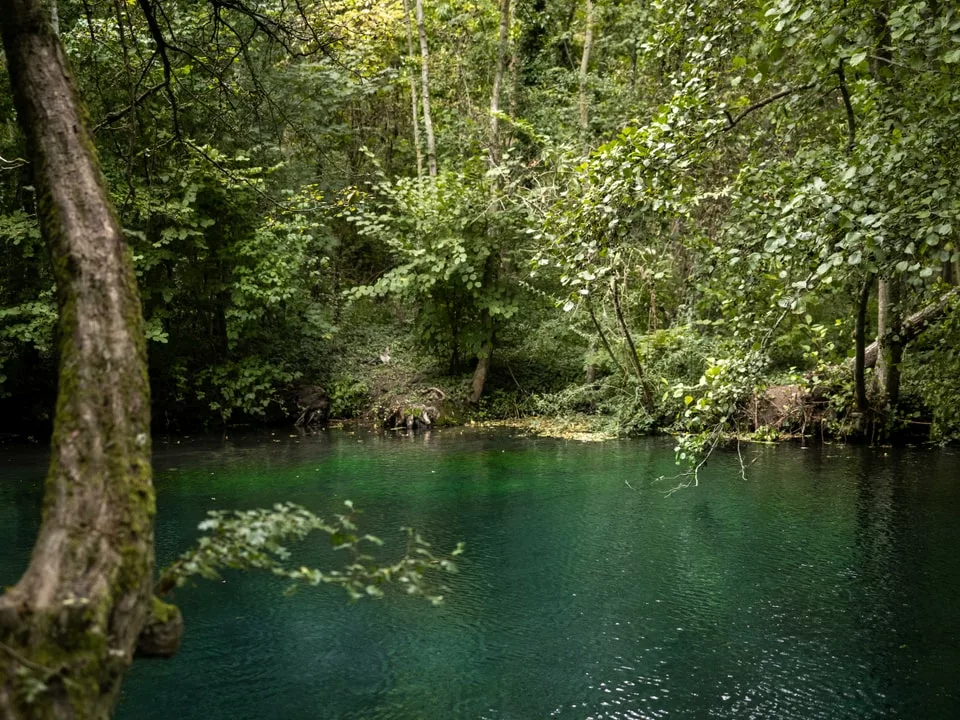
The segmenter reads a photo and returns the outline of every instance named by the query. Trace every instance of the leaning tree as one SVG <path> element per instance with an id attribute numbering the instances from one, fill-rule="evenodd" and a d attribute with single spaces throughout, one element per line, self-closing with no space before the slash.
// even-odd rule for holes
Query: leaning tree
<path id="1" fill-rule="evenodd" d="M 0 598 L 0 716 L 7 718 L 105 718 L 113 711 L 122 678 L 159 604 L 152 601 L 154 496 L 150 462 L 150 411 L 143 320 L 131 256 L 117 218 L 55 24 L 55 8 L 50 0 L 1 0 L 2 38 L 20 127 L 25 136 L 42 232 L 49 250 L 57 286 L 60 315 L 59 384 L 50 465 L 46 481 L 42 522 L 29 566 L 20 581 Z M 176 625 L 180 614 L 165 605 L 164 618 Z"/>
<path id="2" fill-rule="evenodd" d="M 435 555 L 419 534 L 406 527 L 406 552 L 393 564 L 379 565 L 365 548 L 382 543 L 375 537 L 361 534 L 353 523 L 352 506 L 329 522 L 294 504 L 279 504 L 268 510 L 212 512 L 202 526 L 209 534 L 154 579 L 154 498 L 150 462 L 150 410 L 143 317 L 132 260 L 114 209 L 57 30 L 54 0 L 0 0 L 0 26 L 19 124 L 26 141 L 42 234 L 48 247 L 57 284 L 60 315 L 60 357 L 58 397 L 41 527 L 29 566 L 20 581 L 0 597 L 0 717 L 4 720 L 106 720 L 115 708 L 123 675 L 136 655 L 169 656 L 177 651 L 184 626 L 179 611 L 152 594 L 164 595 L 192 575 L 214 578 L 220 568 L 257 569 L 306 586 L 333 585 L 344 589 L 351 599 L 383 596 L 381 585 L 393 583 L 436 604 L 442 599 L 427 574 L 434 570 L 453 572 L 460 545 L 449 556 Z M 304 539 L 313 532 L 328 535 L 333 546 L 349 555 L 341 571 L 289 566 L 285 543 Z M 282 25 L 239 1 L 228 7 L 252 20 L 260 31 L 279 41 Z M 139 0 L 160 54 L 165 43 L 150 0 Z M 292 12 L 305 19 L 304 7 L 296 0 Z M 228 6 L 215 0 L 211 5 L 216 14 Z"/>

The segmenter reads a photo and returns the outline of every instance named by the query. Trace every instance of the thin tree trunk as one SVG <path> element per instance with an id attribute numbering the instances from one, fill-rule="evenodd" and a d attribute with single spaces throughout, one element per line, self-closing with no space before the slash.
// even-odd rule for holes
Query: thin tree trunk
<path id="1" fill-rule="evenodd" d="M 20 125 L 26 137 L 38 198 L 38 213 L 57 282 L 61 335 L 59 389 L 41 526 L 28 569 L 16 586 L 0 598 L 0 717 L 9 720 L 44 718 L 108 718 L 116 701 L 121 681 L 151 614 L 154 498 L 150 465 L 149 392 L 142 313 L 131 258 L 113 208 L 59 38 L 54 31 L 49 0 L 0 0 L 3 42 Z M 26 689 L 30 683 L 42 683 L 40 692 L 28 703 Z"/>
<path id="2" fill-rule="evenodd" d="M 416 15 L 421 54 L 421 90 L 428 170 L 430 177 L 437 177 L 437 163 L 435 139 L 431 113 L 429 81 L 429 50 L 424 19 L 423 0 L 416 0 Z"/>
<path id="3" fill-rule="evenodd" d="M 506 65 L 509 41 L 509 27 L 511 15 L 511 0 L 501 0 L 497 57 L 490 103 L 490 121 L 489 164 L 492 170 L 498 168 L 502 159 L 502 150 L 499 121 L 501 94 L 504 72 Z M 483 333 L 483 339 L 471 385 L 470 401 L 477 404 L 482 396 L 493 355 L 495 326 L 489 308 L 485 307 L 481 309 L 481 322 Z M 495 223 L 488 223 L 488 233 L 491 245 L 490 253 L 485 263 L 483 282 L 483 287 L 488 290 L 498 282 L 501 258 Z M 496 208 L 500 201 L 500 180 L 495 174 L 491 189 L 491 208 Z"/>
<path id="4" fill-rule="evenodd" d="M 411 95 L 413 141 L 416 155 L 417 177 L 421 178 L 423 174 L 423 160 L 420 137 L 419 105 L 418 100 L 415 74 L 411 65 L 409 69 L 409 80 Z M 407 34 L 408 58 L 412 60 L 414 56 L 412 21 L 409 5 L 409 0 L 403 0 L 404 11 Z"/>
<path id="5" fill-rule="evenodd" d="M 492 360 L 493 349 L 494 329 L 492 317 L 487 309 L 482 310 L 481 324 L 484 340 L 481 346 L 476 367 L 471 382 L 471 389 L 470 402 L 478 403 L 482 396 Z"/>
<path id="6" fill-rule="evenodd" d="M 500 0 L 500 16 L 496 63 L 491 94 L 490 113 L 490 161 L 491 167 L 499 166 L 502 156 L 499 120 L 501 94 L 504 72 L 506 66 L 509 40 L 509 27 L 511 15 L 511 0 Z"/>
<path id="7" fill-rule="evenodd" d="M 508 99 L 508 113 L 512 119 L 517 116 L 517 111 L 520 88 L 520 69 L 521 65 L 520 50 L 520 42 L 512 43 L 508 68 L 508 72 L 510 88 Z M 516 11 L 516 5 L 511 3 L 509 22 L 509 27 L 513 27 L 513 22 Z M 512 134 L 509 134 L 507 138 L 506 147 L 509 147 L 512 143 Z"/>
<path id="8" fill-rule="evenodd" d="M 589 360 L 585 370 L 585 380 L 586 384 L 592 384 L 596 381 L 597 371 L 598 369 L 596 364 Z M 588 356 L 592 357 L 596 350 L 596 340 L 592 337 L 588 344 Z"/>
<path id="9" fill-rule="evenodd" d="M 956 287 L 947 292 L 934 302 L 909 316 L 902 323 L 900 334 L 901 342 L 905 347 L 923 332 L 926 328 L 940 320 L 960 297 L 960 287 Z M 879 343 L 875 341 L 865 348 L 864 357 L 865 368 L 873 368 L 877 365 L 879 352 Z M 854 363 L 848 363 L 851 367 Z"/>
<path id="10" fill-rule="evenodd" d="M 586 15 L 585 34 L 579 73 L 579 130 L 581 146 L 581 152 L 585 157 L 589 150 L 589 124 L 587 91 L 588 71 L 592 47 L 593 27 L 593 5 L 592 0 L 586 0 Z M 596 367 L 591 361 L 586 370 L 586 383 L 592 383 L 596 375 Z M 593 344 L 591 343 L 590 352 L 593 353 Z M 595 324 L 599 327 L 594 317 Z"/>
<path id="11" fill-rule="evenodd" d="M 592 304 L 588 299 L 586 306 L 591 319 L 603 346 L 615 367 L 619 370 L 622 375 L 626 376 L 626 371 L 616 357 L 603 329 L 598 320 L 594 311 Z"/>
<path id="12" fill-rule="evenodd" d="M 628 353 L 630 356 L 637 378 L 641 385 L 643 390 L 645 402 L 648 408 L 652 406 L 652 391 L 646 379 L 644 370 L 641 363 L 634 343 L 623 313 L 620 298 L 618 285 L 615 278 L 611 278 L 611 284 L 612 294 L 616 316 L 628 348 Z"/>
<path id="13" fill-rule="evenodd" d="M 898 280 L 881 277 L 878 286 L 878 351 L 876 369 L 879 386 L 884 405 L 893 409 L 899 402 L 900 366 L 902 359 L 904 345 L 901 325 L 900 290 Z"/>
<path id="14" fill-rule="evenodd" d="M 858 308 L 855 330 L 855 352 L 854 373 L 857 408 L 862 415 L 869 411 L 869 405 L 866 391 L 865 374 L 866 319 L 871 287 L 874 280 L 873 274 L 868 274 L 863 283 L 859 297 Z"/>
<path id="15" fill-rule="evenodd" d="M 899 401 L 900 371 L 904 342 L 901 333 L 903 314 L 901 304 L 901 288 L 897 278 L 881 277 L 878 283 L 878 348 L 876 374 L 883 404 L 893 410 Z M 892 80 L 882 71 L 890 58 L 891 38 L 889 24 L 889 3 L 884 1 L 874 10 L 873 25 L 876 47 L 876 56 L 871 62 L 872 72 L 879 86 L 885 90 L 891 90 Z"/>
<path id="16" fill-rule="evenodd" d="M 499 128 L 500 99 L 505 62 L 510 13 L 510 0 L 501 0 L 501 17 L 499 29 L 498 51 L 490 104 L 490 133 L 488 153 L 488 164 L 492 170 L 499 166 L 502 155 Z M 476 404 L 481 399 L 492 359 L 493 349 L 494 323 L 488 307 L 483 307 L 480 311 L 480 316 L 483 338 L 478 356 L 478 361 L 472 379 L 470 401 Z M 495 224 L 488 221 L 488 232 L 491 248 L 485 263 L 483 277 L 483 288 L 488 289 L 497 281 L 499 273 L 500 254 L 498 249 Z M 499 202 L 499 182 L 495 176 L 491 186 L 491 211 Z"/>
<path id="17" fill-rule="evenodd" d="M 585 0 L 586 4 L 585 31 L 579 74 L 579 121 L 581 148 L 584 155 L 588 152 L 589 145 L 589 127 L 588 104 L 588 74 L 590 58 L 593 42 L 594 10 L 593 0 Z"/>

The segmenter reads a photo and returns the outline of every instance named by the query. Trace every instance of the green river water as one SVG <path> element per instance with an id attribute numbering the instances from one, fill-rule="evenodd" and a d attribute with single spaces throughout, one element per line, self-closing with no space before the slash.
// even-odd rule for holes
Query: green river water
<path id="1" fill-rule="evenodd" d="M 408 720 L 592 718 L 960 718 L 960 454 L 955 450 L 887 450 L 743 446 L 748 478 L 742 479 L 736 453 L 718 453 L 703 471 L 700 485 L 665 497 L 669 485 L 650 485 L 654 477 L 675 472 L 671 442 L 653 439 L 593 444 L 517 437 L 501 432 L 448 429 L 414 437 L 327 432 L 293 437 L 287 432 L 155 442 L 158 562 L 165 563 L 190 544 L 207 509 L 263 507 L 287 499 L 322 513 L 335 512 L 347 497 L 364 510 L 361 527 L 396 545 L 400 525 L 416 525 L 440 549 L 465 540 L 468 549 L 442 608 L 402 596 L 350 605 L 338 590 L 302 590 L 284 597 L 284 583 L 261 575 L 233 573 L 177 591 L 188 629 L 181 652 L 173 660 L 136 662 L 127 678 L 118 712 L 120 720 Z M 25 565 L 38 523 L 45 455 L 42 451 L 0 450 L 0 586 L 14 583 Z M 306 550 L 308 561 L 330 563 L 328 549 Z"/>

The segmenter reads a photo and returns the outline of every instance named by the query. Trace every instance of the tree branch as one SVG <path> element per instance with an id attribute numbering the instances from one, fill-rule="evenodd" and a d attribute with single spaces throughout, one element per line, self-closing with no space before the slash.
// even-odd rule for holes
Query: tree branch
<path id="1" fill-rule="evenodd" d="M 856 123 L 854 111 L 852 106 L 850 94 L 846 82 L 844 68 L 844 60 L 841 59 L 836 71 L 839 81 L 839 88 L 845 106 L 848 131 L 848 141 L 847 150 L 848 154 L 852 153 L 855 145 L 856 129 Z"/>
<path id="2" fill-rule="evenodd" d="M 157 51 L 160 56 L 163 70 L 164 80 L 161 85 L 165 90 L 171 106 L 175 134 L 178 139 L 182 139 L 182 135 L 179 122 L 178 105 L 172 89 L 172 67 L 167 51 L 169 46 L 165 39 L 158 23 L 154 9 L 150 0 L 137 0 L 144 15 L 152 38 L 157 46 Z"/>
<path id="3" fill-rule="evenodd" d="M 736 116 L 732 117 L 728 111 L 724 110 L 728 123 L 724 130 L 728 131 L 732 129 L 750 114 L 771 104 L 783 98 L 809 90 L 816 88 L 818 83 L 810 83 L 794 88 L 789 88 L 774 94 L 747 107 Z"/>
<path id="4" fill-rule="evenodd" d="M 159 90 L 164 89 L 166 85 L 166 80 L 153 86 L 145 90 L 139 95 L 127 106 L 119 110 L 109 113 L 93 128 L 93 132 L 97 132 L 105 127 L 114 123 L 120 120 L 138 107 L 145 100 L 150 96 Z"/>

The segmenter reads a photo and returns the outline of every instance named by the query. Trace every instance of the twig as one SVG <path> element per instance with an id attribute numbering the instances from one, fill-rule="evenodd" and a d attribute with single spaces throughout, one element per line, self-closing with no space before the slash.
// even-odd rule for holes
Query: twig
<path id="1" fill-rule="evenodd" d="M 628 374 L 616 357 L 598 320 L 593 309 L 592 303 L 588 296 L 585 304 L 587 308 L 588 312 L 600 339 L 611 360 L 624 377 Z"/>
<path id="2" fill-rule="evenodd" d="M 50 668 L 34 662 L 25 657 L 9 646 L 0 641 L 0 649 L 4 650 L 10 656 L 19 663 L 37 672 L 45 673 L 49 676 L 57 673 Z"/>
<path id="3" fill-rule="evenodd" d="M 0 163 L 5 163 L 7 166 L 0 168 L 0 170 L 12 170 L 23 166 L 29 163 L 26 159 L 18 157 L 12 160 L 9 160 L 0 155 Z"/>
<path id="4" fill-rule="evenodd" d="M 674 480 L 685 477 L 693 478 L 686 482 L 682 482 L 665 493 L 665 497 L 669 497 L 678 491 L 692 486 L 696 488 L 699 484 L 699 471 L 706 463 L 712 455 L 722 436 L 722 429 L 726 419 L 725 417 L 714 429 L 713 434 L 713 442 L 706 454 L 693 469 L 670 477 L 661 476 L 653 481 L 658 482 L 665 480 Z"/>
<path id="5" fill-rule="evenodd" d="M 740 434 L 738 425 L 735 429 L 736 434 L 737 448 L 738 459 L 739 461 L 741 478 L 745 481 L 747 480 L 744 463 L 741 451 Z"/>
<path id="6" fill-rule="evenodd" d="M 789 88 L 774 94 L 747 107 L 736 116 L 732 118 L 728 111 L 724 110 L 728 123 L 724 130 L 728 131 L 732 129 L 750 114 L 771 104 L 776 101 L 785 97 L 812 89 L 816 87 L 818 83 L 810 83 L 794 88 Z"/>
<path id="7" fill-rule="evenodd" d="M 178 139 L 182 137 L 179 119 L 178 105 L 172 87 L 172 66 L 167 52 L 168 46 L 160 27 L 153 7 L 150 0 L 137 0 L 145 17 L 150 34 L 156 45 L 162 66 L 164 79 L 162 85 L 170 103 L 175 135 Z"/>
<path id="8" fill-rule="evenodd" d="M 104 117 L 105 118 L 92 129 L 94 133 L 100 130 L 106 126 L 118 121 L 135 109 L 146 99 L 155 92 L 165 87 L 166 80 L 153 86 L 145 90 L 138 96 L 126 107 L 108 114 Z"/>

